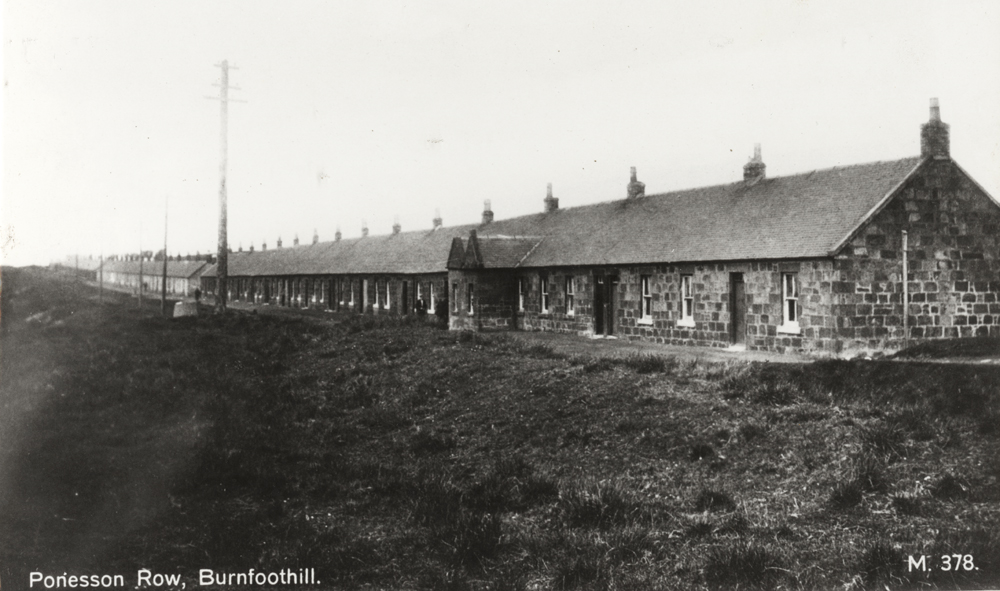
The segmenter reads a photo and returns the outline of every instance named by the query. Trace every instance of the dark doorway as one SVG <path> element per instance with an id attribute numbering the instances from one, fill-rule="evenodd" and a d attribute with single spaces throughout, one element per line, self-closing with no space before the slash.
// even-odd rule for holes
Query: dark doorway
<path id="1" fill-rule="evenodd" d="M 731 330 L 731 343 L 738 345 L 744 345 L 746 342 L 746 298 L 744 278 L 742 273 L 730 273 L 730 290 Z"/>
<path id="2" fill-rule="evenodd" d="M 402 287 L 401 302 L 402 314 L 408 314 L 411 306 L 409 299 L 408 285 L 408 281 L 402 281 Z"/>
<path id="3" fill-rule="evenodd" d="M 595 315 L 595 333 L 604 336 L 613 336 L 615 329 L 614 323 L 615 313 L 615 290 L 618 283 L 617 276 L 606 274 L 595 275 L 594 311 Z"/>

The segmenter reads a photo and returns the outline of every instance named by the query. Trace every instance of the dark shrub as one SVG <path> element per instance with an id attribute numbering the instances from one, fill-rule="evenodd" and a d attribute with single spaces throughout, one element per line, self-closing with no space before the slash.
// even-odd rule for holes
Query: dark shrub
<path id="1" fill-rule="evenodd" d="M 469 505 L 482 511 L 499 512 L 522 510 L 538 503 L 553 500 L 558 497 L 558 485 L 552 480 L 535 474 L 534 467 L 521 457 L 498 459 L 487 474 L 469 489 L 466 500 Z"/>
<path id="2" fill-rule="evenodd" d="M 496 554 L 501 544 L 502 522 L 498 514 L 462 510 L 459 514 L 458 518 L 448 532 L 443 534 L 441 538 L 447 540 L 461 562 L 468 565 L 482 565 L 484 560 L 492 559 Z"/>
<path id="3" fill-rule="evenodd" d="M 951 500 L 966 498 L 969 492 L 969 488 L 968 483 L 950 474 L 946 474 L 934 484 L 931 490 L 933 496 L 940 499 Z"/>
<path id="4" fill-rule="evenodd" d="M 410 442 L 410 449 L 415 455 L 420 456 L 429 455 L 449 451 L 455 448 L 456 444 L 454 440 L 450 435 L 426 430 L 422 430 L 412 436 Z"/>
<path id="5" fill-rule="evenodd" d="M 767 432 L 767 427 L 761 425 L 749 423 L 740 426 L 738 431 L 743 440 L 748 442 L 765 436 Z"/>
<path id="6" fill-rule="evenodd" d="M 713 448 L 710 444 L 702 442 L 692 444 L 689 456 L 691 461 L 698 461 L 707 458 L 712 458 L 715 456 L 715 452 Z"/>
<path id="7" fill-rule="evenodd" d="M 889 487 L 889 483 L 886 478 L 884 472 L 884 463 L 881 458 L 863 452 L 854 458 L 854 463 L 852 471 L 853 481 L 857 483 L 864 492 L 870 492 L 883 493 L 887 491 Z"/>
<path id="8" fill-rule="evenodd" d="M 858 482 L 853 480 L 848 482 L 838 484 L 834 489 L 830 498 L 830 503 L 833 508 L 842 510 L 851 508 L 857 505 L 862 501 L 863 495 L 862 488 Z"/>
<path id="9" fill-rule="evenodd" d="M 892 505 L 896 512 L 902 515 L 915 516 L 919 516 L 922 511 L 922 504 L 919 498 L 911 495 L 896 495 L 892 497 Z"/>
<path id="10" fill-rule="evenodd" d="M 721 511 L 726 512 L 735 510 L 736 505 L 731 496 L 727 492 L 708 489 L 702 489 L 697 498 L 694 505 L 696 511 L 712 511 L 710 512 Z"/>

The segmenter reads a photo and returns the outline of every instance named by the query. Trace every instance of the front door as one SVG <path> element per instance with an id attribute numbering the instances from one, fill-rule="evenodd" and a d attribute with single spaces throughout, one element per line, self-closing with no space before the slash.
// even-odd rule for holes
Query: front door
<path id="1" fill-rule="evenodd" d="M 615 290 L 618 283 L 617 275 L 595 275 L 595 282 L 594 306 L 595 314 L 595 333 L 606 336 L 613 336 L 615 328 L 614 324 L 615 312 Z"/>
<path id="2" fill-rule="evenodd" d="M 731 313 L 731 340 L 732 344 L 741 345 L 745 344 L 747 327 L 746 324 L 746 300 L 745 285 L 742 273 L 731 273 L 731 287 L 730 291 L 731 297 L 730 307 Z"/>
<path id="3" fill-rule="evenodd" d="M 408 294 L 408 284 L 407 280 L 402 282 L 401 305 L 401 310 L 403 315 L 408 314 L 410 306 Z"/>
<path id="4" fill-rule="evenodd" d="M 616 292 L 619 281 L 617 275 L 607 275 L 605 278 L 605 296 L 604 301 L 605 335 L 610 336 L 615 335 L 615 326 L 616 308 L 615 304 L 616 296 Z"/>

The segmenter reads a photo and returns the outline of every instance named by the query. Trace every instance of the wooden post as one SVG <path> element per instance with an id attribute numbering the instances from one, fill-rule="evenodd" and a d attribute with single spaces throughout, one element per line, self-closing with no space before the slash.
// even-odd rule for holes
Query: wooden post
<path id="1" fill-rule="evenodd" d="M 144 255 L 143 255 L 141 238 L 142 232 L 142 227 L 140 222 L 139 254 L 139 258 L 140 266 L 139 264 L 138 285 L 138 305 L 141 309 L 142 302 L 143 280 L 143 271 Z"/>
<path id="2" fill-rule="evenodd" d="M 906 230 L 902 230 L 902 283 L 903 293 L 902 297 L 903 301 L 903 323 L 904 339 L 903 337 L 904 348 L 909 347 L 909 331 L 908 308 L 909 303 L 908 282 L 908 235 Z"/>
<path id="3" fill-rule="evenodd" d="M 167 271 L 168 258 L 167 251 L 167 222 L 168 218 L 167 209 L 167 200 L 165 197 L 164 237 L 163 261 L 161 294 L 161 315 L 166 316 Z"/>
<path id="4" fill-rule="evenodd" d="M 216 306 L 218 312 L 224 313 L 227 305 L 228 246 L 227 239 L 227 196 L 226 183 L 227 161 L 227 112 L 229 83 L 228 78 L 228 60 L 223 60 L 221 64 L 220 100 L 221 104 L 221 150 L 220 173 L 219 205 L 220 211 L 218 237 L 217 283 Z"/>

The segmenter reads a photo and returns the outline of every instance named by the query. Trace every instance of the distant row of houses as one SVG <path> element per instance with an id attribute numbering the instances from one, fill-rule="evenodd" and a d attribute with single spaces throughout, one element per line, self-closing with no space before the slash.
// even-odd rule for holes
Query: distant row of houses
<path id="1" fill-rule="evenodd" d="M 403 233 L 397 223 L 391 234 L 327 241 L 276 249 L 234 253 L 228 258 L 228 297 L 247 304 L 309 307 L 361 314 L 417 314 L 437 311 L 456 330 L 539 330 L 675 344 L 767 350 L 836 353 L 847 350 L 897 348 L 906 341 L 980 335 L 1000 336 L 1000 205 L 950 157 L 949 126 L 941 121 L 937 101 L 932 99 L 930 120 L 920 127 L 920 156 L 890 161 L 844 166 L 781 177 L 769 177 L 758 145 L 738 183 L 648 195 L 634 168 L 621 199 L 577 207 L 561 207 L 550 186 L 537 214 L 497 220 L 488 201 L 479 224 L 445 227 L 437 217 L 429 230 Z M 216 268 L 210 264 L 200 276 L 203 292 L 215 292 Z"/>
<path id="2" fill-rule="evenodd" d="M 91 281 L 103 281 L 106 285 L 138 291 L 141 285 L 143 291 L 161 293 L 164 279 L 164 263 L 162 259 L 156 260 L 151 257 L 136 257 L 125 260 L 70 256 L 52 266 L 74 274 L 80 278 Z M 190 296 L 199 288 L 201 274 L 211 265 L 207 258 L 179 258 L 166 261 L 166 279 L 167 293 L 171 295 Z"/>

